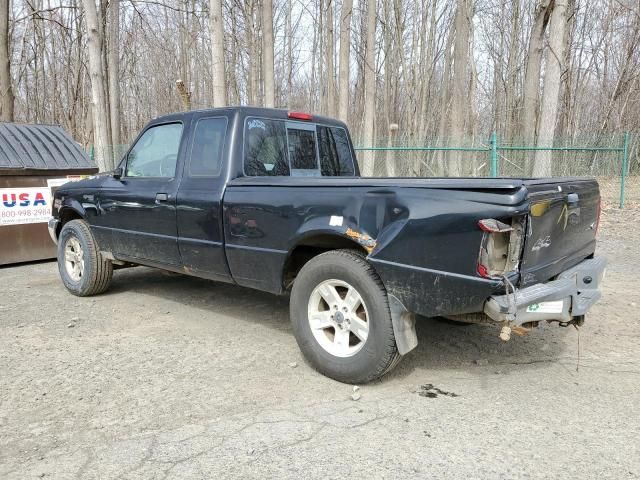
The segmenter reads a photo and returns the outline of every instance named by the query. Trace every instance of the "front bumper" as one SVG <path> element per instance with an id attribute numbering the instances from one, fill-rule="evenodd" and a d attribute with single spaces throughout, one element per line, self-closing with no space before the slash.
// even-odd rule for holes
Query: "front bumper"
<path id="1" fill-rule="evenodd" d="M 484 309 L 485 314 L 496 322 L 507 322 L 511 325 L 520 325 L 530 322 L 548 320 L 556 320 L 562 322 L 568 322 L 575 318 L 583 315 L 601 298 L 600 285 L 604 277 L 606 265 L 606 259 L 602 257 L 597 257 L 583 261 L 574 267 L 563 272 L 555 280 L 542 284 L 537 284 L 520 290 L 516 289 L 514 294 L 492 296 L 485 302 Z"/>
<path id="2" fill-rule="evenodd" d="M 55 244 L 57 245 L 57 233 L 56 235 L 58 225 L 60 221 L 60 220 L 54 217 L 51 217 L 48 221 L 48 229 L 50 236 Z"/>

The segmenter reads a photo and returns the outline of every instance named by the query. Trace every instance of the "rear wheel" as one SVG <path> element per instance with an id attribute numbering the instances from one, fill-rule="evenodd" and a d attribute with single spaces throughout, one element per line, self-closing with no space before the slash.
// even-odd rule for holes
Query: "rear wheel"
<path id="1" fill-rule="evenodd" d="M 377 274 L 361 254 L 348 250 L 336 250 L 319 255 L 306 263 L 297 276 L 291 294 L 290 314 L 296 339 L 303 353 L 312 366 L 322 373 L 336 380 L 348 383 L 364 383 L 382 376 L 396 364 L 400 357 L 397 351 L 386 291 Z"/>
<path id="2" fill-rule="evenodd" d="M 92 234 L 86 222 L 82 220 L 72 220 L 65 224 L 58 239 L 58 252 L 57 257 L 60 276 L 66 288 L 73 294 L 79 296 L 88 296 L 98 294 L 107 290 L 111 282 L 113 271 L 112 261 L 102 258 Z"/>

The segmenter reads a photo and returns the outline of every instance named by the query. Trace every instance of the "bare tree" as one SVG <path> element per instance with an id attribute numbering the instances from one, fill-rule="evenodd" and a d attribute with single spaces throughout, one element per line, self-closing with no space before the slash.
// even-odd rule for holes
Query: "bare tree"
<path id="1" fill-rule="evenodd" d="M 275 90 L 274 67 L 274 47 L 273 24 L 273 4 L 272 0 L 263 0 L 262 11 L 262 42 L 264 93 L 264 107 L 275 107 Z"/>
<path id="2" fill-rule="evenodd" d="M 91 90 L 94 136 L 95 158 L 100 171 L 110 170 L 113 166 L 112 156 L 110 152 L 111 139 L 109 135 L 109 116 L 106 99 L 106 85 L 102 57 L 103 40 L 99 24 L 95 0 L 83 0 L 83 6 L 84 10 L 88 41 L 89 73 L 91 84 Z"/>
<path id="3" fill-rule="evenodd" d="M 350 101 L 349 91 L 350 53 L 351 18 L 352 18 L 353 0 L 343 0 L 340 18 L 340 35 L 339 58 L 339 103 L 338 116 L 343 122 L 348 122 L 348 113 Z"/>
<path id="4" fill-rule="evenodd" d="M 522 132 L 521 137 L 525 144 L 532 145 L 535 143 L 536 135 L 536 128 L 539 108 L 540 94 L 540 81 L 544 42 L 544 36 L 548 24 L 551 11 L 552 0 L 542 0 L 536 5 L 534 22 L 530 32 L 526 65 L 523 93 L 524 102 L 521 117 Z"/>
<path id="5" fill-rule="evenodd" d="M 334 17 L 333 13 L 334 9 L 334 4 L 333 0 L 326 0 L 326 10 L 325 33 L 326 42 L 325 57 L 326 72 L 327 94 L 326 103 L 327 101 L 326 111 L 329 116 L 335 116 L 335 85 L 334 62 Z"/>
<path id="6" fill-rule="evenodd" d="M 0 120 L 10 122 L 14 121 L 14 97 L 11 74 L 9 24 L 9 10 L 10 0 L 0 0 Z"/>
<path id="7" fill-rule="evenodd" d="M 213 104 L 214 108 L 227 105 L 227 93 L 225 69 L 224 48 L 224 35 L 222 19 L 222 0 L 210 0 L 210 29 L 211 41 L 212 63 L 212 76 Z"/>
<path id="8" fill-rule="evenodd" d="M 376 0 L 368 0 L 366 8 L 366 35 L 364 59 L 364 110 L 363 141 L 366 146 L 374 146 L 374 133 L 375 93 L 376 74 L 375 65 L 375 47 L 376 17 L 377 11 Z M 363 156 L 362 169 L 363 176 L 372 176 L 374 172 L 374 166 L 375 156 L 373 151 L 365 151 Z"/>
<path id="9" fill-rule="evenodd" d="M 538 124 L 538 145 L 546 147 L 550 147 L 553 143 L 555 129 L 558 116 L 559 97 L 563 64 L 565 43 L 566 39 L 565 34 L 567 4 L 566 0 L 555 0 L 550 19 L 549 32 L 549 44 L 545 59 L 545 71 L 543 95 L 541 105 L 541 111 Z M 537 150 L 535 156 L 533 175 L 541 177 L 551 175 L 551 164 L 552 152 L 548 150 Z"/>
<path id="10" fill-rule="evenodd" d="M 108 43 L 108 82 L 109 98 L 111 133 L 111 143 L 114 147 L 114 163 L 119 159 L 115 157 L 119 152 L 115 152 L 115 147 L 120 144 L 120 90 L 119 86 L 120 74 L 119 64 L 120 40 L 119 36 L 120 24 L 120 4 L 119 0 L 109 0 L 109 5 L 108 28 L 109 32 Z"/>
<path id="11" fill-rule="evenodd" d="M 470 0 L 458 0 L 455 15 L 455 38 L 453 52 L 453 71 L 452 102 L 450 135 L 458 143 L 463 141 L 468 123 L 466 105 L 471 101 L 468 94 L 469 76 L 469 48 L 471 24 L 470 17 Z M 449 175 L 458 176 L 462 174 L 461 152 L 452 152 L 449 164 Z"/>
<path id="12" fill-rule="evenodd" d="M 275 104 L 333 113 L 332 88 L 335 80 L 336 113 L 349 123 L 356 144 L 379 145 L 394 142 L 410 145 L 429 145 L 448 139 L 451 146 L 486 140 L 494 129 L 501 140 L 534 145 L 557 141 L 558 136 L 598 145 L 617 145 L 616 132 L 640 130 L 640 6 L 637 2 L 613 0 L 594 2 L 563 0 L 567 8 L 559 82 L 559 95 L 553 120 L 542 120 L 541 105 L 550 106 L 556 52 L 551 46 L 551 14 L 558 0 L 377 1 L 376 12 L 367 11 L 364 0 L 353 10 L 353 0 L 272 0 L 271 10 L 260 0 L 214 0 L 181 0 L 96 0 L 97 29 L 84 28 L 91 22 L 82 5 L 88 0 L 9 0 L 0 4 L 7 20 L 0 21 L 0 118 L 9 119 L 6 92 L 14 92 L 14 121 L 60 123 L 88 148 L 94 145 L 99 160 L 105 153 L 105 146 L 130 140 L 149 118 L 177 110 L 228 104 L 268 104 L 270 74 L 265 70 L 272 46 Z M 361 158 L 364 173 L 411 175 L 478 174 L 486 172 L 485 154 L 394 153 L 382 169 L 370 151 Z M 555 161 L 553 173 L 592 173 L 613 171 L 611 157 L 598 153 L 585 162 Z M 501 163 L 503 172 L 521 175 L 533 172 L 534 155 L 509 150 Z M 637 143 L 631 144 L 632 169 L 640 168 Z M 264 42 L 270 24 L 262 16 L 272 10 L 273 40 Z M 339 56 L 333 61 L 338 45 L 332 27 L 339 10 Z M 553 159 L 579 160 L 581 154 L 555 153 Z M 374 14 L 374 36 L 368 38 L 369 13 Z M 97 88 L 96 70 L 103 75 L 103 89 Z M 176 78 L 184 81 L 183 93 L 176 89 Z M 339 63 L 337 79 L 330 62 Z M 97 140 L 104 127 L 108 140 Z M 476 70 L 473 58 L 484 60 Z M 104 98 L 104 109 L 93 96 Z"/>

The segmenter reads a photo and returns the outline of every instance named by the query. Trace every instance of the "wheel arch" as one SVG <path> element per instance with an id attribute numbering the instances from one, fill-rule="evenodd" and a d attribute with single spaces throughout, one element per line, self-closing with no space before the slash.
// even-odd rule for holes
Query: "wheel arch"
<path id="1" fill-rule="evenodd" d="M 366 257 L 370 253 L 364 245 L 347 236 L 334 231 L 317 231 L 301 237 L 289 252 L 284 264 L 282 275 L 283 290 L 287 290 L 292 286 L 296 276 L 305 264 L 313 258 L 322 253 L 333 250 L 347 249 L 357 251 Z M 396 344 L 400 355 L 405 355 L 416 347 L 418 343 L 415 325 L 416 319 L 414 313 L 408 311 L 401 301 L 394 294 L 388 293 L 390 311 Z M 368 262 L 371 269 L 379 276 L 376 268 L 372 263 Z M 384 282 L 380 280 L 384 287 Z"/>
<path id="2" fill-rule="evenodd" d="M 325 252 L 333 250 L 348 249 L 357 251 L 366 256 L 369 253 L 365 247 L 351 238 L 338 232 L 325 230 L 321 231 L 313 231 L 307 232 L 296 240 L 293 246 L 289 251 L 285 260 L 281 277 L 284 291 L 289 289 L 298 273 L 307 262 L 313 258 Z"/>
<path id="3" fill-rule="evenodd" d="M 62 229 L 66 223 L 72 220 L 84 220 L 85 218 L 83 212 L 79 211 L 76 206 L 66 205 L 67 206 L 62 206 L 58 213 L 59 222 L 56 228 L 56 238 L 58 238 Z"/>

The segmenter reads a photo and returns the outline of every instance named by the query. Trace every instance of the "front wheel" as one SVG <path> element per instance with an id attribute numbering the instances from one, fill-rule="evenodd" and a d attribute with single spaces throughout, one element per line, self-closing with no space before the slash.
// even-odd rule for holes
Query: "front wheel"
<path id="1" fill-rule="evenodd" d="M 82 220 L 72 220 L 65 224 L 59 236 L 57 257 L 60 276 L 66 288 L 73 294 L 77 296 L 89 296 L 101 293 L 107 290 L 111 282 L 113 271 L 113 266 L 111 261 L 103 258 L 99 251 L 93 236 L 86 222 Z"/>
<path id="2" fill-rule="evenodd" d="M 380 377 L 389 371 L 397 362 L 400 356 L 397 350 L 386 291 L 376 272 L 361 254 L 350 250 L 337 250 L 318 255 L 305 264 L 297 276 L 291 293 L 290 314 L 296 340 L 306 358 L 315 369 L 329 377 L 345 383 L 365 383 Z"/>

